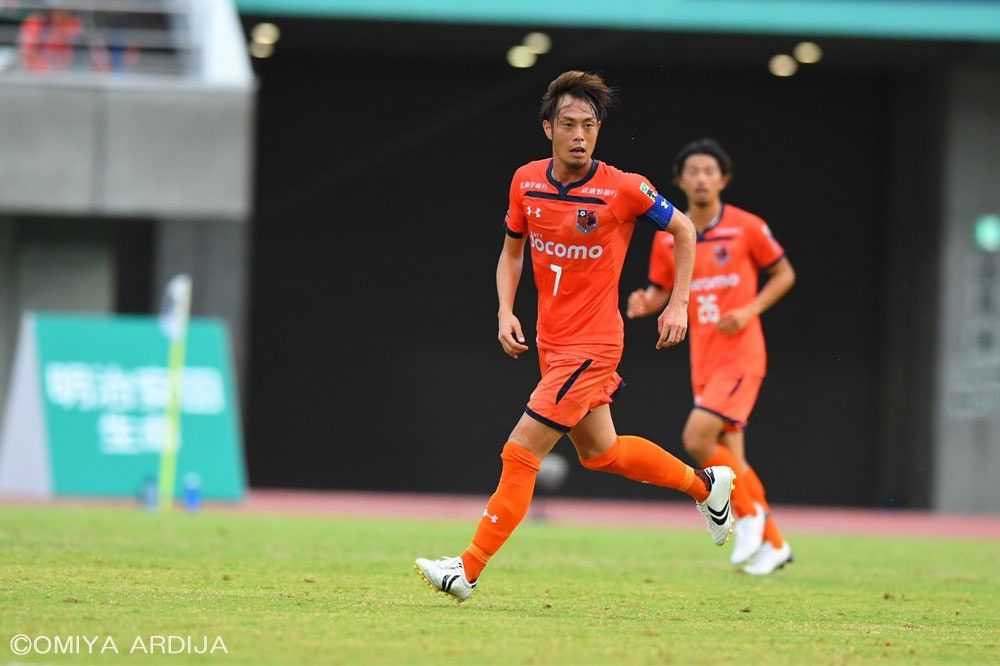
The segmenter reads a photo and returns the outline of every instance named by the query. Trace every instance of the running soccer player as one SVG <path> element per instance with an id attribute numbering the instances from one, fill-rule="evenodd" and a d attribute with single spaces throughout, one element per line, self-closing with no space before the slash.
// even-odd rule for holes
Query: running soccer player
<path id="1" fill-rule="evenodd" d="M 730 503 L 734 472 L 724 465 L 696 471 L 646 438 L 617 435 L 609 406 L 623 383 L 616 371 L 622 353 L 624 330 L 618 299 L 619 279 L 636 219 L 646 220 L 675 238 L 676 277 L 672 294 L 659 318 L 657 350 L 678 344 L 686 336 L 689 283 L 694 259 L 695 232 L 689 219 L 662 196 L 640 175 L 624 172 L 591 157 L 612 96 L 601 76 L 570 70 L 552 81 L 542 99 L 541 125 L 552 146 L 552 158 L 527 163 L 516 170 L 510 185 L 505 237 L 497 268 L 499 342 L 504 352 L 515 359 L 530 350 L 514 311 L 514 299 L 522 271 L 525 242 L 530 246 L 538 298 L 537 339 L 541 378 L 501 452 L 502 469 L 497 489 L 489 499 L 468 548 L 459 557 L 415 560 L 419 572 L 432 586 L 464 602 L 473 592 L 481 572 L 528 512 L 540 463 L 564 434 L 568 434 L 583 467 L 684 492 L 694 499 L 716 544 L 724 545 L 733 524 Z"/>
<path id="2" fill-rule="evenodd" d="M 732 161 L 719 144 L 708 138 L 686 145 L 677 156 L 673 167 L 675 182 L 687 197 L 690 216 L 698 233 L 694 272 L 690 290 L 695 298 L 690 302 L 691 334 L 691 365 L 694 405 L 683 432 L 684 448 L 701 465 L 727 465 L 738 473 L 732 503 L 736 518 L 731 562 L 750 574 L 767 575 L 793 559 L 790 546 L 781 536 L 766 499 L 764 487 L 746 458 L 744 431 L 766 371 L 766 353 L 760 315 L 782 298 L 795 283 L 795 271 L 763 219 L 722 201 L 721 194 L 730 181 Z M 675 240 L 670 234 L 655 233 L 649 268 L 650 286 L 630 294 L 626 316 L 633 318 L 657 313 L 670 298 L 680 272 L 674 258 Z M 758 293 L 758 272 L 765 271 L 769 276 Z"/>

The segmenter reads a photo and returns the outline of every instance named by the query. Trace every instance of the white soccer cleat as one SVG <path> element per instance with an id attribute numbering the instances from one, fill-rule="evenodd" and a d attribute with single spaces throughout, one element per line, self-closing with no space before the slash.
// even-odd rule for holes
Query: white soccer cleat
<path id="1" fill-rule="evenodd" d="M 743 569 L 744 572 L 753 575 L 768 575 L 781 568 L 794 560 L 790 546 L 786 540 L 781 548 L 776 548 L 768 542 L 764 543 L 751 560 Z"/>
<path id="2" fill-rule="evenodd" d="M 731 494 L 735 485 L 734 479 L 735 475 L 732 469 L 726 466 L 714 466 L 703 470 L 710 480 L 712 484 L 708 498 L 703 503 L 696 503 L 697 508 L 705 518 L 708 530 L 716 545 L 725 545 L 733 526 L 733 519 L 730 503 Z"/>
<path id="3" fill-rule="evenodd" d="M 763 535 L 766 519 L 766 514 L 760 504 L 754 502 L 755 514 L 736 518 L 733 532 L 734 538 L 734 547 L 730 559 L 732 565 L 741 565 L 746 563 L 761 547 L 763 543 Z"/>
<path id="4" fill-rule="evenodd" d="M 443 557 L 436 560 L 430 560 L 423 558 L 418 558 L 415 563 L 418 572 L 425 581 L 435 589 L 450 595 L 460 602 L 467 600 L 476 588 L 476 583 L 469 583 L 465 575 L 463 562 L 461 557 Z"/>

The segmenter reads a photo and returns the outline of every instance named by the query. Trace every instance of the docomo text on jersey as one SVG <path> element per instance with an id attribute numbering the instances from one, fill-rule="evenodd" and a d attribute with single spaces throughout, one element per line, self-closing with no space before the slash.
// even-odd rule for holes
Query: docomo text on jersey
<path id="1" fill-rule="evenodd" d="M 537 232 L 530 232 L 530 245 L 538 252 L 559 258 L 576 259 L 588 259 L 595 260 L 603 257 L 604 249 L 603 245 L 569 245 L 552 241 L 545 241 Z"/>

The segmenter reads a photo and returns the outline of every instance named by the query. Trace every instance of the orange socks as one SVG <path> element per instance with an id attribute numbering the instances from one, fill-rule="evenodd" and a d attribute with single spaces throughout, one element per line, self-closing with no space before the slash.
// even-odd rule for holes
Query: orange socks
<path id="1" fill-rule="evenodd" d="M 488 503 L 469 547 L 462 555 L 466 576 L 471 583 L 477 579 L 491 557 L 497 552 L 526 514 L 532 498 L 537 473 L 540 468 L 540 460 L 525 448 L 509 440 L 505 445 L 501 454 L 502 470 L 498 486 Z"/>
<path id="2" fill-rule="evenodd" d="M 711 456 L 704 464 L 707 467 L 717 465 L 727 465 L 737 472 L 735 487 L 732 496 L 732 505 L 737 518 L 754 513 L 754 502 L 759 503 L 767 514 L 764 531 L 764 540 L 768 541 L 774 548 L 781 548 L 784 542 L 775 522 L 770 513 L 770 507 L 766 499 L 764 486 L 750 465 L 739 471 L 736 458 L 727 447 L 717 444 Z"/>
<path id="3" fill-rule="evenodd" d="M 540 460 L 528 450 L 513 442 L 506 442 L 501 455 L 502 470 L 498 487 L 488 502 L 470 545 L 462 555 L 466 576 L 470 582 L 477 580 L 488 562 L 504 543 L 526 514 L 532 498 L 537 473 L 540 468 Z M 619 436 L 612 447 L 597 457 L 580 460 L 587 469 L 615 474 L 637 481 L 677 490 L 688 495 L 698 502 L 706 501 L 709 493 L 708 481 L 701 470 L 696 470 L 652 442 L 639 436 Z M 719 446 L 708 465 L 719 464 L 735 468 L 735 460 L 726 448 Z M 748 513 L 753 511 L 752 500 L 746 490 Z M 734 508 L 739 513 L 734 492 Z"/>
<path id="4" fill-rule="evenodd" d="M 765 496 L 764 486 L 755 472 L 749 465 L 740 476 L 753 499 L 763 506 L 765 511 L 769 512 L 770 508 Z"/>
<path id="5" fill-rule="evenodd" d="M 740 517 L 753 514 L 755 510 L 753 505 L 754 499 L 746 484 L 743 480 L 745 470 L 741 471 L 737 459 L 727 447 L 717 444 L 709 458 L 703 462 L 703 467 L 720 466 L 729 466 L 736 474 L 736 481 L 731 500 L 735 515 Z"/>
<path id="6" fill-rule="evenodd" d="M 761 505 L 768 514 L 764 530 L 764 539 L 777 549 L 782 547 L 784 543 L 783 538 L 774 520 L 770 514 L 770 507 L 765 496 L 764 486 L 752 468 L 748 466 L 741 478 L 745 475 L 746 479 L 743 482 L 746 487 L 755 501 Z M 742 481 L 737 481 L 738 485 Z"/>
<path id="7" fill-rule="evenodd" d="M 593 458 L 581 459 L 581 464 L 588 469 L 615 474 L 637 481 L 677 490 L 687 494 L 697 501 L 702 502 L 707 499 L 709 491 L 704 479 L 692 468 L 654 443 L 641 437 L 627 435 L 618 437 L 615 443 L 604 453 Z"/>
<path id="8" fill-rule="evenodd" d="M 783 538 L 773 518 L 768 514 L 763 534 L 764 540 L 771 544 L 776 549 L 780 549 L 784 544 Z"/>

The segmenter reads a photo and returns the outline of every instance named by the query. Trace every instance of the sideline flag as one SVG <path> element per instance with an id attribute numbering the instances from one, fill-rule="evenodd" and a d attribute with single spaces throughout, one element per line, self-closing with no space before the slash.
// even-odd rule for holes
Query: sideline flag
<path id="1" fill-rule="evenodd" d="M 171 279 L 166 288 L 161 309 L 160 326 L 169 341 L 168 366 L 168 379 L 169 391 L 166 412 L 166 435 L 160 461 L 159 488 L 159 508 L 163 511 L 170 511 L 173 504 L 178 450 L 181 444 L 181 391 L 186 349 L 187 330 L 190 311 L 192 284 L 190 276 L 182 274 Z"/>

